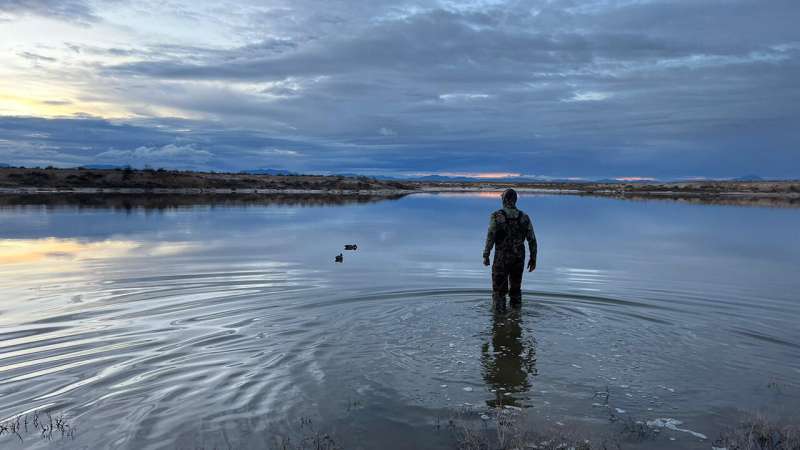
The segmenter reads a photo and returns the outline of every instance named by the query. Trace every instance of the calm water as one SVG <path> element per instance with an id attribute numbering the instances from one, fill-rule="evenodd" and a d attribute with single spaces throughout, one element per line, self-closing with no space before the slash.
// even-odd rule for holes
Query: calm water
<path id="1" fill-rule="evenodd" d="M 10 447 L 131 448 L 259 447 L 311 431 L 329 433 L 347 448 L 451 447 L 452 434 L 433 426 L 459 410 L 470 421 L 498 403 L 519 406 L 536 426 L 574 426 L 603 431 L 612 414 L 640 419 L 673 418 L 711 439 L 703 441 L 687 433 L 666 430 L 656 441 L 667 448 L 708 448 L 719 429 L 751 411 L 793 419 L 800 389 L 800 210 L 696 205 L 559 196 L 522 196 L 519 205 L 533 217 L 540 248 L 539 269 L 525 278 L 523 311 L 499 318 L 490 312 L 489 269 L 480 265 L 487 215 L 498 206 L 497 194 L 484 195 L 417 195 L 389 201 L 330 205 L 284 200 L 275 203 L 157 204 L 157 210 L 115 201 L 108 206 L 16 205 L 0 208 L 0 420 L 37 409 L 65 414 L 79 429 L 74 440 L 48 442 L 30 434 L 22 444 L 4 435 L 0 441 Z M 345 252 L 343 265 L 332 262 L 345 243 L 358 243 L 358 252 Z M 593 394 L 609 389 L 608 408 Z"/>

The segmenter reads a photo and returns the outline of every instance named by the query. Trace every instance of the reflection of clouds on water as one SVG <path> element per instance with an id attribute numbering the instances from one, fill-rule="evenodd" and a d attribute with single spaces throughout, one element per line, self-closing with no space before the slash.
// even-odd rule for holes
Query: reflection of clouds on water
<path id="1" fill-rule="evenodd" d="M 491 407 L 497 407 L 503 405 L 520 406 L 520 402 L 530 390 L 531 386 L 530 377 L 537 375 L 536 362 L 536 344 L 532 336 L 525 336 L 521 325 L 522 319 L 520 310 L 513 310 L 507 314 L 493 314 L 490 341 L 483 344 L 481 362 L 484 381 L 495 398 L 486 402 Z"/>
<path id="2" fill-rule="evenodd" d="M 8 239 L 0 240 L 0 264 L 12 264 L 35 263 L 52 259 L 64 259 L 81 260 L 99 258 L 112 258 L 126 255 L 132 250 L 138 246 L 137 242 L 108 240 L 96 242 L 86 242 L 74 239 L 43 238 L 45 239 Z"/>
<path id="3" fill-rule="evenodd" d="M 602 291 L 598 287 L 607 283 L 609 276 L 609 272 L 604 270 L 564 267 L 558 267 L 553 270 L 558 277 L 563 279 L 563 283 L 570 285 L 577 286 L 576 289 L 586 291 Z"/>
<path id="4" fill-rule="evenodd" d="M 416 263 L 416 266 L 420 271 L 435 277 L 448 279 L 463 278 L 474 279 L 481 276 L 486 276 L 489 270 L 482 266 L 476 268 L 472 268 L 467 264 L 458 264 L 460 265 L 434 262 L 424 263 L 426 262 Z"/>
<path id="5" fill-rule="evenodd" d="M 41 239 L 6 239 L 0 240 L 0 264 L 28 264 L 43 263 L 47 264 L 56 260 L 63 260 L 71 262 L 78 262 L 101 259 L 111 259 L 132 256 L 170 256 L 180 254 L 201 247 L 196 243 L 176 242 L 143 243 L 130 240 L 117 240 L 87 241 L 76 239 L 66 239 L 49 237 Z M 57 266 L 47 268 L 50 270 L 59 268 Z"/>
<path id="6" fill-rule="evenodd" d="M 607 420 L 609 409 L 591 408 L 591 393 L 611 385 L 613 404 L 632 417 L 676 417 L 705 432 L 691 414 L 705 414 L 709 404 L 758 406 L 770 378 L 780 383 L 785 408 L 796 406 L 798 362 L 791 358 L 798 342 L 796 291 L 798 216 L 785 210 L 707 209 L 671 203 L 638 203 L 576 197 L 525 197 L 523 208 L 536 216 L 542 251 L 539 270 L 525 276 L 524 310 L 492 318 L 489 312 L 489 271 L 479 260 L 489 210 L 497 209 L 497 200 L 415 195 L 399 201 L 310 208 L 280 204 L 190 204 L 190 199 L 151 198 L 128 213 L 120 196 L 102 207 L 0 208 L 0 255 L 33 258 L 32 264 L 0 264 L 4 290 L 0 302 L 0 390 L 4 394 L 0 417 L 50 405 L 84 423 L 81 445 L 91 449 L 118 446 L 162 448 L 202 423 L 217 424 L 256 417 L 266 422 L 314 414 L 315 425 L 339 427 L 346 433 L 401 423 L 425 423 L 442 408 L 484 401 L 535 408 L 556 420 L 575 417 Z M 358 243 L 358 252 L 346 253 L 344 265 L 331 261 L 346 243 Z M 362 405 L 350 411 L 342 407 L 355 399 Z"/>

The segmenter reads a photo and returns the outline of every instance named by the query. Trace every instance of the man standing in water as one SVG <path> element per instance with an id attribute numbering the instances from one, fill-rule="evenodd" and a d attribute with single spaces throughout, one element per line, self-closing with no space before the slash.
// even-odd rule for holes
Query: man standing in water
<path id="1" fill-rule="evenodd" d="M 492 213 L 483 254 L 483 262 L 486 267 L 490 265 L 489 257 L 493 246 L 495 251 L 492 269 L 493 304 L 496 311 L 504 311 L 506 307 L 505 300 L 506 294 L 509 294 L 511 307 L 521 307 L 521 283 L 524 270 L 525 250 L 524 244 L 527 239 L 530 250 L 530 259 L 527 267 L 530 272 L 536 269 L 537 243 L 531 221 L 527 214 L 516 208 L 517 194 L 513 189 L 508 189 L 502 195 L 503 208 Z"/>

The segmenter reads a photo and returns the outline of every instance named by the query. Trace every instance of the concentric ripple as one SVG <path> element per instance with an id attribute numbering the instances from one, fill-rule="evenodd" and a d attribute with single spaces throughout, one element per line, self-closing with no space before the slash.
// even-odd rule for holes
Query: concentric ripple
<path id="1" fill-rule="evenodd" d="M 484 199 L 420 198 L 385 204 L 309 210 L 290 206 L 275 215 L 272 208 L 187 209 L 160 216 L 131 216 L 109 211 L 93 214 L 111 233 L 104 237 L 53 238 L 58 229 L 34 230 L 43 237 L 28 236 L 9 243 L 15 260 L 0 266 L 0 273 L 8 286 L 0 306 L 0 414 L 4 419 L 36 410 L 63 413 L 81 430 L 66 446 L 143 448 L 261 446 L 265 433 L 292 435 L 297 420 L 306 416 L 366 448 L 385 441 L 403 442 L 402 437 L 429 429 L 432 420 L 458 408 L 486 409 L 503 405 L 524 408 L 543 421 L 583 420 L 602 424 L 613 410 L 642 418 L 679 417 L 700 432 L 714 434 L 710 411 L 763 408 L 785 411 L 798 397 L 800 366 L 800 306 L 796 303 L 797 281 L 775 272 L 797 267 L 797 260 L 760 262 L 770 273 L 751 274 L 741 268 L 753 259 L 728 255 L 714 245 L 690 251 L 680 246 L 651 259 L 649 246 L 621 232 L 607 234 L 608 243 L 561 241 L 554 225 L 538 227 L 543 242 L 540 269 L 526 276 L 523 308 L 502 315 L 491 312 L 487 270 L 473 254 L 483 219 L 456 220 Z M 359 241 L 359 251 L 346 253 L 343 265 L 331 261 L 341 242 Z M 46 219 L 83 220 L 79 211 L 41 211 Z M 112 233 L 121 223 L 137 225 L 128 237 Z M 612 402 L 598 405 L 593 393 L 608 389 Z M 430 222 L 454 227 L 446 233 L 431 235 Z M 538 206 L 558 216 L 557 204 L 540 199 Z M 424 435 L 415 445 L 436 446 L 442 442 Z M 50 443 L 32 437 L 23 446 L 46 447 Z M 638 214 L 642 204 L 630 203 L 631 214 Z M 708 261 L 726 261 L 726 272 Z M 556 256 L 547 245 L 561 245 Z"/>

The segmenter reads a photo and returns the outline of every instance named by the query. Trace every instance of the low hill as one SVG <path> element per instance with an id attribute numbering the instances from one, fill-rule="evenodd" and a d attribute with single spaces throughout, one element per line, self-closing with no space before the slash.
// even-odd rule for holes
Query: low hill
<path id="1" fill-rule="evenodd" d="M 221 173 L 178 171 L 167 170 L 101 169 L 74 168 L 68 169 L 49 168 L 45 169 L 15 168 L 0 168 L 0 188 L 29 188 L 62 189 L 92 188 L 105 189 L 259 189 L 264 190 L 347 191 L 409 190 L 416 189 L 412 184 L 395 181 L 378 180 L 366 177 L 352 177 L 309 175 L 272 175 L 237 173 Z"/>

